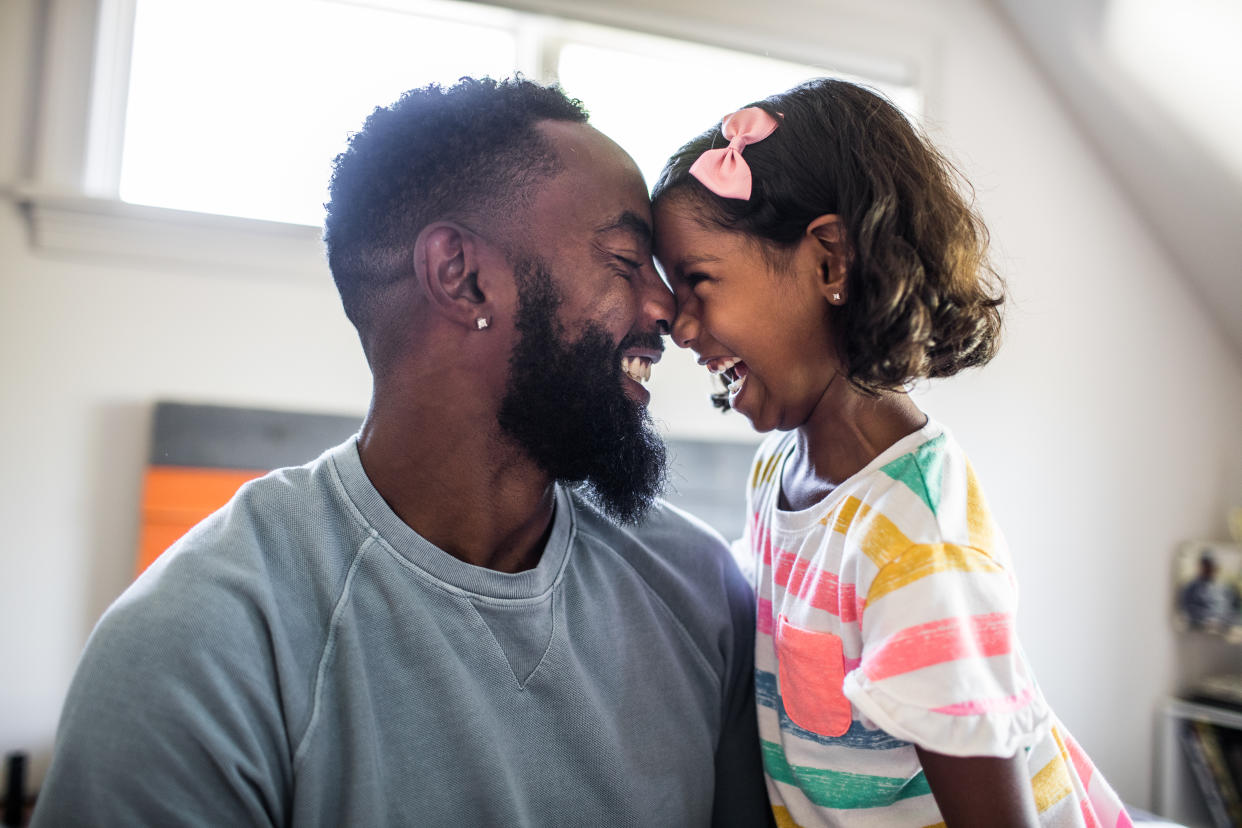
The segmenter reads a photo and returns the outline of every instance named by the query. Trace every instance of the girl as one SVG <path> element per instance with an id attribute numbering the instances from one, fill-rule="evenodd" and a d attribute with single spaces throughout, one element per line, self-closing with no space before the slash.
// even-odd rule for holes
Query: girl
<path id="1" fill-rule="evenodd" d="M 954 170 L 890 103 L 861 87 L 819 79 L 734 113 L 671 157 L 653 191 L 656 252 L 679 304 L 672 337 L 728 384 L 716 403 L 744 414 L 760 432 L 776 430 L 759 449 L 748 487 L 749 524 L 744 542 L 754 562 L 758 600 L 757 695 L 766 773 L 779 826 L 1129 826 L 1120 801 L 1046 705 L 1019 648 L 1013 627 L 1017 596 L 1009 555 L 965 455 L 946 429 L 923 414 L 903 391 L 921 377 L 944 377 L 989 361 L 997 349 L 1003 288 L 986 260 L 986 230 L 954 187 Z"/>

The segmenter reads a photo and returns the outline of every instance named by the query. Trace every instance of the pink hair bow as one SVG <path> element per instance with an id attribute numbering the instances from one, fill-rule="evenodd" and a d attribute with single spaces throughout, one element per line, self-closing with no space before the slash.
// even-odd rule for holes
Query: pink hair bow
<path id="1" fill-rule="evenodd" d="M 721 197 L 749 200 L 752 189 L 752 179 L 750 167 L 742 157 L 742 147 L 761 141 L 772 133 L 779 123 L 769 114 L 759 107 L 748 107 L 726 116 L 722 121 L 721 129 L 723 135 L 729 142 L 728 147 L 706 150 L 692 165 L 689 172 L 712 192 Z"/>

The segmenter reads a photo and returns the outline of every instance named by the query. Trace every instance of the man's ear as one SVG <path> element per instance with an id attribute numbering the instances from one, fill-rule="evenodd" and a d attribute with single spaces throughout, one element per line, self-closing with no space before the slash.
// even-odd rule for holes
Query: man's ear
<path id="1" fill-rule="evenodd" d="M 820 289 L 832 305 L 843 305 L 848 299 L 846 292 L 848 272 L 853 258 L 853 251 L 849 243 L 844 223 L 837 214 L 827 214 L 818 217 L 810 222 L 806 230 L 807 240 L 815 245 L 815 251 L 819 258 Z"/>
<path id="2" fill-rule="evenodd" d="M 467 229 L 453 222 L 443 221 L 428 225 L 419 234 L 414 247 L 414 265 L 415 273 L 431 306 L 435 311 L 457 323 L 473 329 L 479 328 L 478 319 L 491 320 L 493 313 L 490 307 L 490 299 L 482 288 L 479 279 L 480 259 L 479 248 L 484 242 Z"/>

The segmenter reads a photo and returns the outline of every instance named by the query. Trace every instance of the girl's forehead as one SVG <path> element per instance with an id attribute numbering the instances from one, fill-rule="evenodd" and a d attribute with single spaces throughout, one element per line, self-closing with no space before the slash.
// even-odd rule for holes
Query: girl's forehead
<path id="1" fill-rule="evenodd" d="M 748 246 L 745 234 L 721 227 L 713 222 L 706 210 L 691 199 L 662 200 L 655 205 L 653 212 L 655 238 L 654 245 L 657 255 L 671 256 L 695 251 L 703 253 L 710 252 L 721 256 Z"/>
<path id="2" fill-rule="evenodd" d="M 760 246 L 744 234 L 718 227 L 692 214 L 674 212 L 664 213 L 664 221 L 660 219 L 661 208 L 657 207 L 654 252 L 669 284 L 678 283 L 694 272 L 704 272 L 719 276 L 726 273 L 768 271 L 770 267 Z"/>
<path id="3" fill-rule="evenodd" d="M 726 235 L 725 231 L 711 223 L 705 210 L 691 199 L 684 198 L 660 199 L 653 207 L 653 217 L 657 243 L 662 235 L 672 238 L 689 234 L 699 238 L 709 239 L 716 234 Z"/>
<path id="4" fill-rule="evenodd" d="M 688 249 L 712 245 L 713 233 L 693 214 L 676 206 L 660 204 L 653 210 L 654 232 L 654 248 L 657 256 L 675 258 L 684 255 Z"/>

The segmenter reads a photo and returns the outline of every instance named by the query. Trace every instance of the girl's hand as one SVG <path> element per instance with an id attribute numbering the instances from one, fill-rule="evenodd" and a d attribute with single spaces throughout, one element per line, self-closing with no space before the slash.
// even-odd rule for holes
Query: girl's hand
<path id="1" fill-rule="evenodd" d="M 931 752 L 915 747 L 932 793 L 948 828 L 1039 828 L 1039 821 L 1027 766 L 1021 753 L 1009 758 L 983 757 L 955 757 Z"/>

